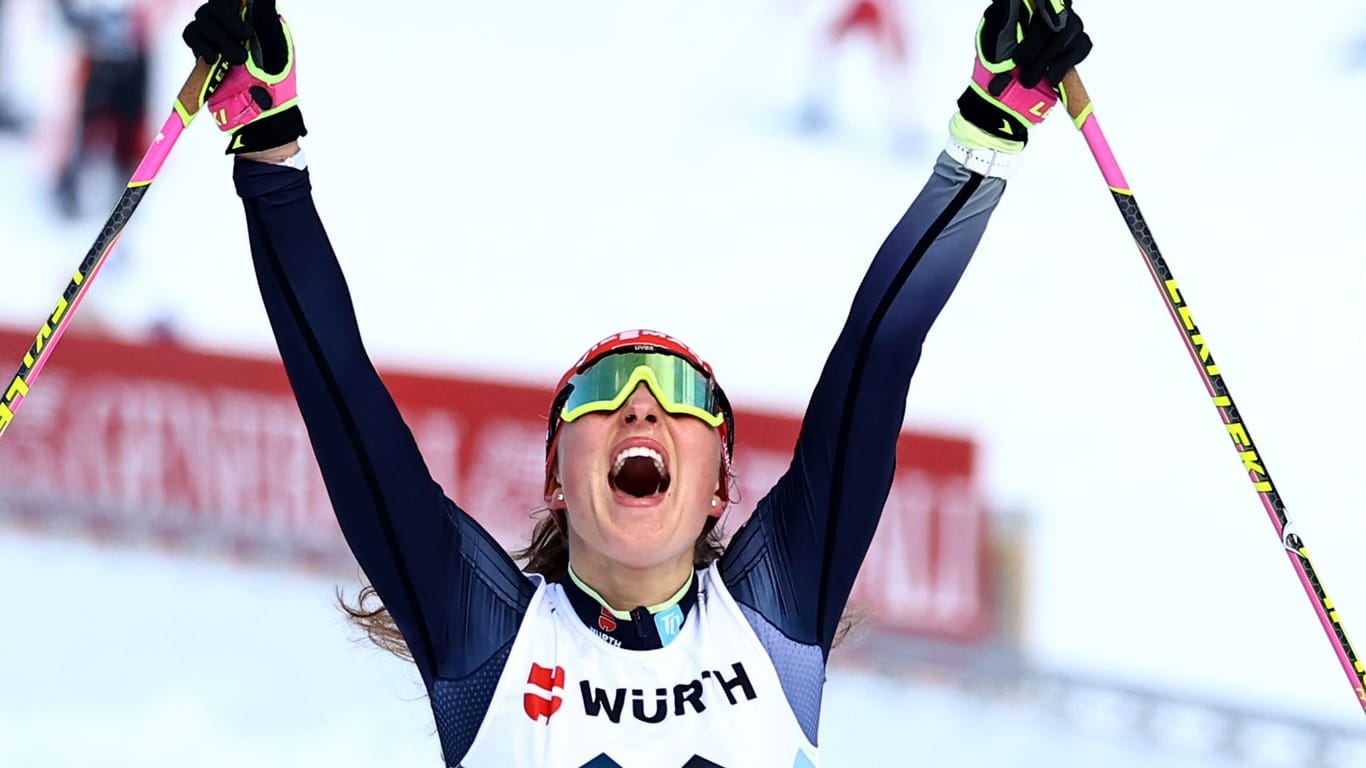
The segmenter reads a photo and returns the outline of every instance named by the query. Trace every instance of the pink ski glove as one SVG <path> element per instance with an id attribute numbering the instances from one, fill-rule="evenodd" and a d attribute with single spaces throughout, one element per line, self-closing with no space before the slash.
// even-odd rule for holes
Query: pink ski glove
<path id="1" fill-rule="evenodd" d="M 1020 82 L 1018 69 L 1013 68 L 993 71 L 988 69 L 980 55 L 974 65 L 971 88 L 994 105 L 1007 111 L 1009 117 L 1035 125 L 1040 124 L 1057 102 L 1059 96 L 1043 82 L 1029 89 Z M 1010 121 L 1004 115 L 1000 121 L 1008 128 Z"/>
<path id="2" fill-rule="evenodd" d="M 297 83 L 292 41 L 287 24 L 281 16 L 279 20 L 287 49 L 286 64 L 282 73 L 272 74 L 262 69 L 251 54 L 243 65 L 231 67 L 225 79 L 206 103 L 220 130 L 236 133 L 246 125 L 273 115 L 297 105 L 298 99 Z"/>
<path id="3" fill-rule="evenodd" d="M 257 0 L 244 6 L 240 0 L 210 0 L 198 9 L 194 21 L 185 30 L 184 39 L 193 51 L 205 61 L 227 60 L 232 65 L 223 81 L 204 104 L 220 128 L 232 135 L 227 153 L 256 152 L 283 145 L 307 134 L 299 108 L 293 40 L 288 26 L 275 9 L 275 0 Z"/>
<path id="4" fill-rule="evenodd" d="M 1017 150 L 1028 140 L 1028 127 L 1041 123 L 1059 99 L 1057 88 L 1066 72 L 1086 58 L 1093 46 L 1081 20 L 1071 8 L 1071 0 L 1035 0 L 1033 9 L 1022 0 L 993 0 L 983 15 L 976 42 L 977 53 L 971 83 L 958 102 L 962 119 L 999 141 L 1013 143 Z"/>

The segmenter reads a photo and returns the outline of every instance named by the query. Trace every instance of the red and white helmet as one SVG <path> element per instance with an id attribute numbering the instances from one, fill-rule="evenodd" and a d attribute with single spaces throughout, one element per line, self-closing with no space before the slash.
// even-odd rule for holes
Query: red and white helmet
<path id="1" fill-rule="evenodd" d="M 545 486 L 548 495 L 552 485 L 553 465 L 562 409 L 569 391 L 567 386 L 574 376 L 587 370 L 596 362 L 609 355 L 626 352 L 645 353 L 651 352 L 669 354 L 683 359 L 705 374 L 710 381 L 724 416 L 723 424 L 716 428 L 723 447 L 721 472 L 720 495 L 724 501 L 729 502 L 729 479 L 734 440 L 734 419 L 732 410 L 709 364 L 687 346 L 675 338 L 659 332 L 645 329 L 634 329 L 613 334 L 592 345 L 564 374 L 557 384 L 548 415 Z M 714 510 L 714 515 L 720 515 L 725 505 Z"/>

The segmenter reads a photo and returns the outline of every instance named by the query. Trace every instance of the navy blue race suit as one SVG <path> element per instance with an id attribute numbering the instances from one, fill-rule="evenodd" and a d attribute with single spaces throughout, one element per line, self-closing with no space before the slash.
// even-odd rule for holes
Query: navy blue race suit
<path id="1" fill-rule="evenodd" d="M 308 171 L 241 160 L 235 166 L 235 184 L 244 204 L 254 262 L 266 310 L 342 530 L 356 558 L 402 631 L 435 707 L 466 681 L 497 678 L 535 587 L 497 543 L 433 481 L 414 439 L 364 350 L 345 280 L 313 202 Z M 736 601 L 818 660 L 807 683 L 818 687 L 841 616 L 890 489 L 908 389 L 927 333 L 959 280 L 1004 189 L 1005 181 L 972 173 L 942 154 L 927 184 L 882 245 L 858 289 L 847 320 L 827 360 L 806 410 L 790 467 L 735 534 L 718 568 Z M 437 717 L 439 735 L 448 765 L 459 765 L 491 701 L 491 687 L 461 698 L 459 718 Z"/>

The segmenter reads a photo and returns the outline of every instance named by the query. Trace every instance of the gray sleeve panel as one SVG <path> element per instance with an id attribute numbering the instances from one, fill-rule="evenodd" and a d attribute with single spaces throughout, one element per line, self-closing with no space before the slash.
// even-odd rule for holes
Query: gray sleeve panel
<path id="1" fill-rule="evenodd" d="M 805 735 L 813 745 L 817 744 L 818 728 L 825 674 L 824 654 L 819 646 L 802 644 L 788 638 L 776 627 L 755 610 L 740 603 L 740 608 L 772 661 L 785 696 Z"/>

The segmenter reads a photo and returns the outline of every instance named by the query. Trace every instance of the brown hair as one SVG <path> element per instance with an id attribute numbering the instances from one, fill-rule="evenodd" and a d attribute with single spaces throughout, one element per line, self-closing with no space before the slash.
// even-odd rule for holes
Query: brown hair
<path id="1" fill-rule="evenodd" d="M 558 582 L 566 578 L 569 556 L 566 536 L 550 510 L 543 508 L 532 514 L 540 517 L 534 528 L 528 546 L 510 553 L 514 560 L 525 563 L 522 571 L 542 575 L 547 581 Z M 354 604 L 348 604 L 341 590 L 337 588 L 338 601 L 353 623 L 362 629 L 373 643 L 385 650 L 410 661 L 413 656 L 388 610 L 382 603 L 373 585 L 365 584 L 358 594 Z M 715 517 L 710 517 L 704 527 L 702 533 L 695 542 L 693 563 L 696 569 L 706 569 L 724 553 L 723 532 Z M 842 616 L 832 644 L 832 648 L 844 641 L 855 625 L 861 623 L 862 612 L 851 605 Z"/>

